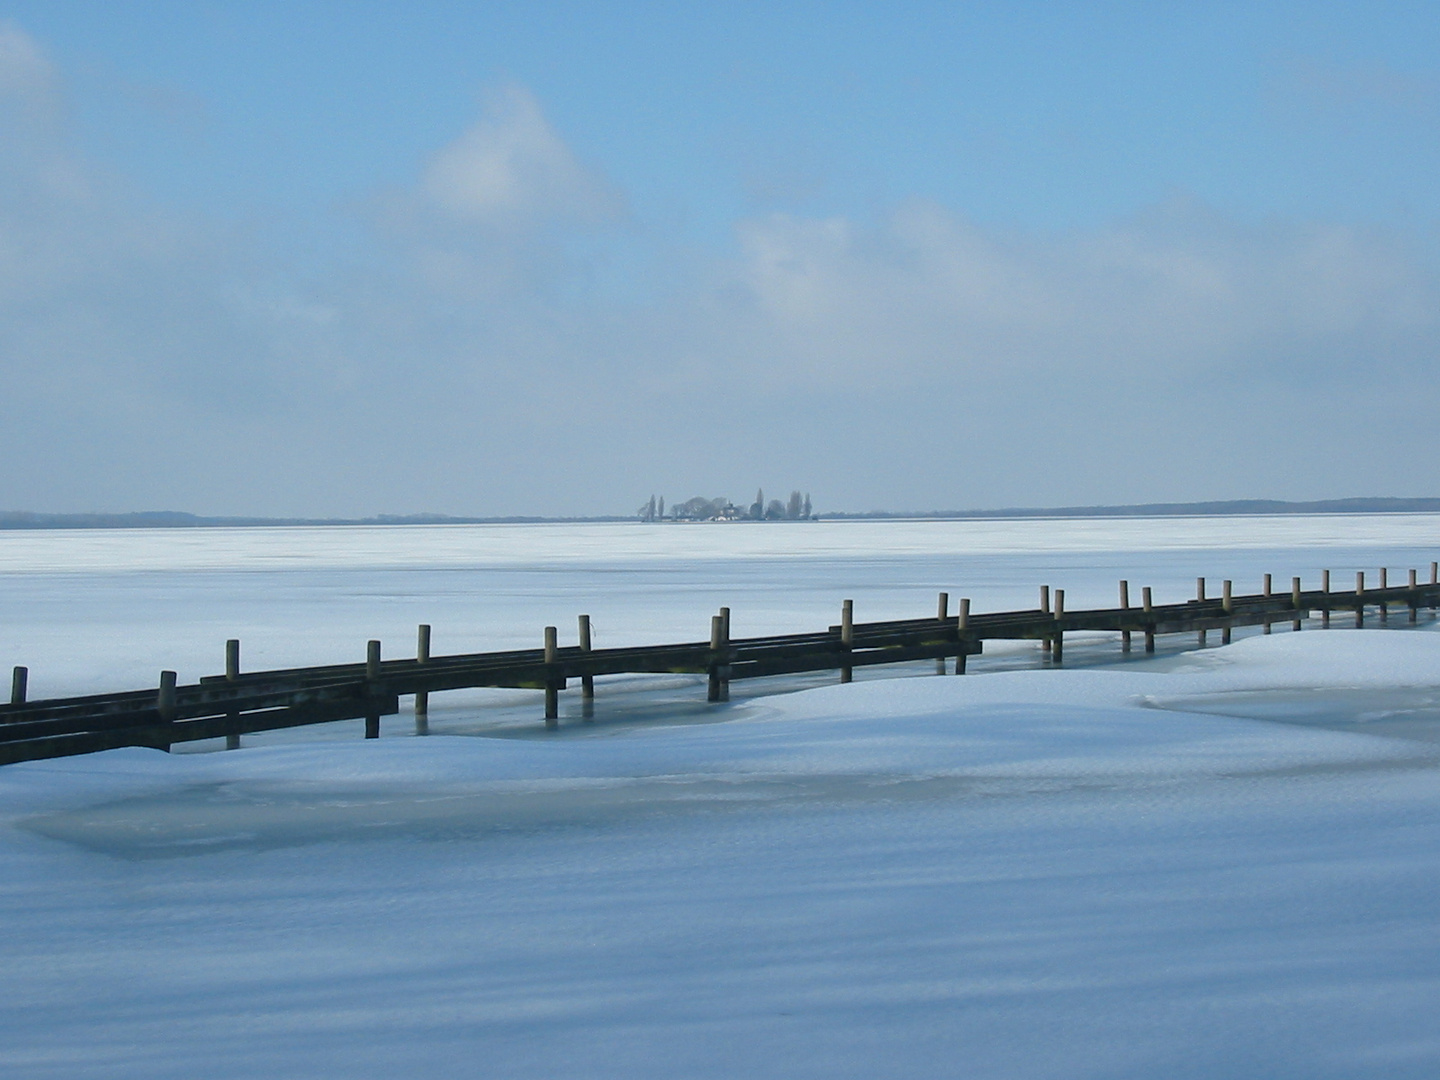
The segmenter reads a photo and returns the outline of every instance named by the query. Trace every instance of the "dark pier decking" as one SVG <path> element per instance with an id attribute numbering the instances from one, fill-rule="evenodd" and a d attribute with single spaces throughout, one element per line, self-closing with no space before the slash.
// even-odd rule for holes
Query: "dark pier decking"
<path id="1" fill-rule="evenodd" d="M 1238 596 L 1226 580 L 1218 597 L 1207 596 L 1205 579 L 1197 579 L 1197 598 L 1178 604 L 1155 605 L 1148 587 L 1134 604 L 1127 583 L 1121 582 L 1118 608 L 1067 611 L 1062 590 L 1041 589 L 1039 608 L 1017 611 L 973 614 L 965 598 L 953 614 L 943 592 L 935 616 L 856 624 L 851 601 L 843 602 L 841 622 L 815 633 L 731 639 L 728 608 L 712 618 L 709 640 L 632 648 L 591 649 L 589 617 L 579 616 L 579 645 L 560 648 L 556 628 L 546 627 L 542 649 L 431 657 L 429 626 L 421 626 L 415 659 L 382 660 L 379 641 L 369 642 L 365 663 L 241 673 L 238 641 L 227 643 L 225 674 L 206 677 L 192 685 L 177 685 L 175 672 L 162 671 L 158 688 L 64 699 L 27 701 L 27 668 L 14 668 L 10 704 L 0 704 L 0 764 L 86 753 L 128 746 L 168 748 L 174 743 L 224 737 L 233 749 L 243 734 L 342 720 L 364 720 L 366 738 L 378 737 L 381 717 L 398 713 L 401 696 L 414 695 L 417 732 L 424 732 L 431 693 L 478 687 L 506 687 L 544 690 L 546 726 L 556 726 L 559 694 L 575 679 L 584 698 L 593 698 L 595 676 L 643 673 L 707 673 L 709 701 L 726 701 L 731 680 L 835 669 L 846 683 L 855 667 L 932 659 L 962 675 L 968 656 L 982 653 L 984 640 L 1037 639 L 1053 665 L 1063 663 L 1065 633 L 1098 631 L 1118 634 L 1120 647 L 1129 652 L 1137 635 L 1145 652 L 1154 652 L 1156 635 L 1195 633 L 1203 646 L 1212 630 L 1228 643 L 1233 627 L 1290 623 L 1296 630 L 1317 612 L 1324 627 L 1340 612 L 1362 627 L 1369 613 L 1382 622 L 1395 610 L 1416 623 L 1419 611 L 1440 606 L 1440 567 L 1431 562 L 1428 584 L 1411 569 L 1405 585 L 1391 586 L 1383 569 L 1373 589 L 1359 573 L 1353 591 L 1332 591 L 1328 570 L 1318 590 L 1302 590 L 1299 577 L 1277 592 L 1267 574 L 1260 594 Z"/>

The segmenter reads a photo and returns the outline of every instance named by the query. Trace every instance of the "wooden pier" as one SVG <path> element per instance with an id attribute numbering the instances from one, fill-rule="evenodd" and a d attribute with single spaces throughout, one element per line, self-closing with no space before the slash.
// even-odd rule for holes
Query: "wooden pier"
<path id="1" fill-rule="evenodd" d="M 1411 623 L 1440 605 L 1440 565 L 1432 562 L 1426 583 L 1411 569 L 1404 585 L 1392 585 L 1382 568 L 1373 587 L 1358 573 L 1353 591 L 1333 591 L 1327 570 L 1318 589 L 1304 590 L 1298 577 L 1280 590 L 1266 574 L 1259 594 L 1235 595 L 1230 581 L 1223 582 L 1220 597 L 1207 595 L 1206 578 L 1197 579 L 1196 597 L 1181 603 L 1155 604 L 1150 587 L 1142 588 L 1139 606 L 1132 603 L 1128 582 L 1121 582 L 1117 608 L 1068 611 L 1063 590 L 1041 587 L 1038 608 L 974 614 L 963 597 L 952 614 L 947 593 L 940 594 L 936 615 L 872 623 L 855 622 L 852 600 L 843 601 L 840 623 L 814 633 L 731 639 L 728 607 L 712 617 L 708 639 L 678 644 L 609 649 L 592 649 L 589 616 L 579 616 L 578 646 L 560 646 L 556 627 L 545 627 L 541 649 L 431 656 L 429 626 L 420 626 L 415 658 L 384 660 L 379 641 L 368 642 L 364 663 L 242 673 L 239 641 L 227 641 L 224 673 L 179 686 L 174 671 L 161 672 L 158 686 L 143 690 L 61 699 L 27 701 L 28 670 L 14 668 L 10 704 L 0 704 L 0 764 L 139 746 L 167 749 L 179 742 L 223 738 L 234 749 L 244 734 L 344 720 L 363 720 L 365 738 L 379 737 L 381 717 L 398 714 L 402 696 L 414 696 L 416 733 L 426 733 L 430 694 L 484 686 L 543 690 L 546 727 L 558 726 L 559 695 L 575 680 L 586 703 L 595 697 L 595 676 L 643 673 L 690 673 L 708 675 L 708 700 L 726 702 L 732 680 L 833 669 L 847 683 L 856 667 L 934 659 L 942 670 L 965 674 L 968 656 L 981 653 L 986 640 L 1036 640 L 1050 665 L 1062 665 L 1066 633 L 1114 632 L 1126 653 L 1138 634 L 1145 652 L 1154 652 L 1157 635 L 1193 633 L 1202 647 L 1213 630 L 1228 644 L 1233 627 L 1287 624 L 1297 630 L 1318 614 L 1321 627 L 1330 627 L 1335 614 L 1348 614 L 1356 627 L 1402 615 Z"/>

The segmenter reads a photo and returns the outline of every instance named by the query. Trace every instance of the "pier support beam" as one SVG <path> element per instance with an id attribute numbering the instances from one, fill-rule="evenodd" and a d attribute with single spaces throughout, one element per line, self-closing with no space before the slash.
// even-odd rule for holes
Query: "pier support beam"
<path id="1" fill-rule="evenodd" d="M 1054 616 L 1057 624 L 1053 637 L 1053 644 L 1051 654 L 1052 663 L 1058 666 L 1063 663 L 1063 633 L 1058 624 L 1064 614 L 1064 589 L 1058 589 L 1054 590 L 1055 606 Z"/>
<path id="2" fill-rule="evenodd" d="M 1233 582 L 1229 579 L 1224 579 L 1222 586 L 1222 609 L 1227 616 L 1233 614 Z M 1222 628 L 1222 645 L 1230 645 L 1232 640 L 1232 627 L 1228 624 Z"/>
<path id="3" fill-rule="evenodd" d="M 943 625 L 948 622 L 949 616 L 948 610 L 949 604 L 949 594 L 941 591 L 938 595 L 937 620 Z M 943 655 L 936 658 L 936 673 L 942 675 L 946 674 L 946 662 Z"/>
<path id="4" fill-rule="evenodd" d="M 589 654 L 592 650 L 592 634 L 591 619 L 588 614 L 580 614 L 578 618 L 578 637 L 580 652 Z M 586 718 L 593 718 L 593 700 L 595 696 L 594 681 L 594 676 L 588 674 L 581 677 L 582 691 L 582 709 Z"/>
<path id="5" fill-rule="evenodd" d="M 959 612 L 957 618 L 957 628 L 958 650 L 956 658 L 954 671 L 956 675 L 965 674 L 967 669 L 969 619 L 971 602 L 969 598 L 961 598 L 959 602 Z"/>
<path id="6" fill-rule="evenodd" d="M 428 708 L 429 690 L 421 689 L 415 693 L 414 706 L 415 734 L 419 736 L 428 735 Z M 431 658 L 431 625 L 420 623 L 417 627 L 417 640 L 416 663 L 420 666 L 428 664 Z"/>
<path id="7" fill-rule="evenodd" d="M 229 639 L 226 643 L 225 666 L 225 677 L 228 682 L 233 682 L 238 679 L 240 672 L 240 641 L 236 639 Z M 238 732 L 233 730 L 226 733 L 226 750 L 238 750 L 241 745 L 241 738 Z M 239 711 L 229 711 L 226 718 L 233 723 L 239 722 Z"/>
<path id="8" fill-rule="evenodd" d="M 378 739 L 380 731 L 380 717 L 379 710 L 373 703 L 377 695 L 377 684 L 380 676 L 381 654 L 381 641 L 372 640 L 367 643 L 366 676 L 372 703 L 365 717 L 365 729 L 364 738 L 369 739 Z"/>
<path id="9" fill-rule="evenodd" d="M 1043 584 L 1040 588 L 1040 610 L 1046 615 L 1051 615 L 1050 586 Z M 1052 639 L 1045 635 L 1042 639 L 1042 651 L 1046 656 L 1050 655 L 1052 648 Z"/>
<path id="10" fill-rule="evenodd" d="M 1129 596 L 1129 587 L 1128 580 L 1122 579 L 1119 583 L 1120 608 L 1127 611 L 1130 607 Z M 1132 632 L 1128 629 L 1121 632 L 1121 644 L 1123 653 L 1130 653 Z"/>
<path id="11" fill-rule="evenodd" d="M 847 599 L 842 602 L 841 641 L 842 650 L 848 653 L 853 647 L 854 634 L 853 629 L 853 600 Z M 848 665 L 842 665 L 840 673 L 840 683 L 851 683 L 853 675 L 852 668 Z"/>
<path id="12" fill-rule="evenodd" d="M 721 622 L 721 647 L 722 651 L 720 676 L 721 684 L 720 689 L 721 695 L 720 700 L 728 702 L 730 694 L 730 676 L 731 672 L 729 648 L 731 637 L 731 612 L 729 606 L 722 606 L 719 611 L 719 615 Z"/>
<path id="13" fill-rule="evenodd" d="M 160 680 L 157 695 L 157 712 L 162 729 L 167 729 L 175 722 L 176 706 L 177 672 L 164 669 L 160 674 Z M 168 732 L 162 736 L 157 748 L 170 752 L 172 744 Z"/>
<path id="14" fill-rule="evenodd" d="M 1147 622 L 1144 635 L 1144 651 L 1148 654 L 1155 654 L 1155 629 L 1154 622 Z M 1144 612 L 1149 613 L 1153 612 L 1153 596 L 1151 587 L 1147 586 L 1142 588 L 1142 608 Z"/>
<path id="15" fill-rule="evenodd" d="M 729 700 L 729 668 L 726 655 L 727 646 L 726 621 L 725 614 L 716 614 L 711 621 L 709 680 L 707 700 L 711 702 L 723 702 Z"/>
<path id="16" fill-rule="evenodd" d="M 546 666 L 545 681 L 545 727 L 552 730 L 558 728 L 558 701 L 559 683 L 553 668 L 558 658 L 558 629 L 553 626 L 547 626 L 544 631 L 544 662 Z"/>
<path id="17" fill-rule="evenodd" d="M 1206 602 L 1206 578 L 1197 576 L 1196 595 L 1197 604 L 1202 604 Z M 1205 648 L 1207 644 L 1207 632 L 1204 628 L 1197 632 L 1197 643 L 1199 648 Z"/>
<path id="18" fill-rule="evenodd" d="M 28 675 L 28 668 L 23 666 L 15 666 L 12 671 L 12 679 L 10 701 L 12 705 L 24 704 L 27 699 Z"/>

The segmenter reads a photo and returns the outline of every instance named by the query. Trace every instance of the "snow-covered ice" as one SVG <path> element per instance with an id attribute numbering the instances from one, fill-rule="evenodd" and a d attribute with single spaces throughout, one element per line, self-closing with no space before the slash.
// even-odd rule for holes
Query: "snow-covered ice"
<path id="1" fill-rule="evenodd" d="M 1440 683 L 1440 633 L 1337 630 L 1247 637 L 1228 647 L 1124 666 L 865 681 L 743 701 L 714 723 L 616 727 L 546 738 L 428 737 L 260 745 L 237 753 L 174 754 L 134 750 L 0 768 L 0 1071 L 14 1077 L 1276 1077 L 1431 1077 L 1440 1072 L 1440 745 L 1381 734 L 1393 709 L 1343 710 L 1306 725 L 1306 701 L 1405 701 L 1417 726 Z M 845 590 L 847 568 L 882 607 L 956 579 L 911 584 L 933 557 L 871 552 L 801 579 L 800 596 Z M 1249 558 L 1222 550 L 1144 552 L 1140 545 L 1067 568 L 1097 595 L 1123 557 L 1176 588 L 1194 561 Z M 757 606 L 798 563 L 783 555 L 689 566 L 702 598 L 755 574 Z M 161 626 L 171 580 L 157 568 L 116 572 L 145 597 L 94 600 L 134 632 Z M 954 556 L 1001 596 L 1022 586 L 1014 551 Z M 17 588 L 77 602 L 65 576 L 110 570 L 11 569 Z M 324 620 L 296 592 L 336 569 L 300 571 L 276 597 L 284 614 Z M 567 602 L 599 580 L 594 560 L 554 574 Z M 1296 544 L 1259 553 L 1279 573 L 1307 556 Z M 1357 541 L 1344 551 L 1374 559 L 1396 553 Z M 621 587 L 655 584 L 632 560 Z M 1390 565 L 1419 564 L 1419 538 Z M 239 593 L 235 583 L 209 578 L 229 605 Z M 1250 718 L 1288 707 L 1285 724 Z"/>

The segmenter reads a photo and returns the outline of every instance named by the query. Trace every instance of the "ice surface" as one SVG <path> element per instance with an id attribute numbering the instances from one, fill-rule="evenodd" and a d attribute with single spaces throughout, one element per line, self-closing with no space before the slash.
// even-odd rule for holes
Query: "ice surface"
<path id="1" fill-rule="evenodd" d="M 1244 710 L 1304 713 L 1305 702 L 1440 694 L 1440 634 L 1337 630 L 1248 637 L 1228 647 L 1091 670 L 1013 670 L 967 677 L 883 679 L 747 700 L 705 724 L 595 725 L 609 737 L 397 738 L 264 745 L 225 755 L 124 751 L 0 768 L 0 1071 L 7 1077 L 1181 1077 L 1433 1077 L 1439 1070 L 1440 749 L 1430 742 L 1252 719 Z M 170 594 L 188 620 L 194 582 L 216 581 L 225 614 L 248 611 L 280 638 L 282 616 L 337 626 L 316 609 L 343 595 L 346 615 L 383 610 L 385 596 L 361 597 L 365 574 L 321 566 L 254 577 L 280 606 L 274 625 L 245 603 L 232 572 L 12 570 L 11 584 L 54 607 L 11 623 L 18 637 L 48 618 L 61 634 L 68 602 L 113 618 L 87 641 L 163 630 Z M 669 554 L 653 576 L 622 560 L 604 577 L 598 560 L 549 572 L 564 602 L 639 588 L 667 625 L 714 589 L 745 585 L 775 613 L 869 583 L 876 607 L 926 600 L 943 565 L 924 556 L 816 557 L 817 577 L 784 553 L 714 566 Z M 1123 556 L 1178 587 L 1191 565 L 1162 552 L 1087 555 L 1065 571 L 1097 594 Z M 1030 556 L 1009 552 L 951 563 L 1029 600 Z M 1422 554 L 1354 543 L 1355 562 L 1420 563 Z M 1298 545 L 1258 554 L 1279 573 L 1306 558 Z M 660 581 L 698 580 L 702 596 L 671 602 Z M 501 610 L 537 615 L 520 582 Z"/>
<path id="2" fill-rule="evenodd" d="M 150 686 L 165 667 L 179 672 L 182 683 L 223 670 L 224 641 L 238 636 L 246 669 L 362 660 L 367 639 L 380 638 L 387 656 L 413 656 L 416 623 L 433 624 L 435 654 L 540 646 L 544 625 L 558 625 L 562 643 L 574 640 L 577 614 L 591 614 L 597 647 L 708 639 L 710 615 L 729 605 L 735 636 L 810 631 L 838 622 L 841 599 L 854 598 L 859 621 L 931 614 L 938 590 L 972 598 L 975 612 L 1034 607 L 1041 583 L 1066 588 L 1069 608 L 1115 605 L 1117 579 L 1129 578 L 1137 604 L 1141 585 L 1152 585 L 1159 603 L 1190 598 L 1198 575 L 1234 579 L 1239 591 L 1258 592 L 1262 573 L 1275 573 L 1282 589 L 1295 573 L 1315 587 L 1321 568 L 1335 570 L 1337 588 L 1388 563 L 1398 581 L 1409 566 L 1429 572 L 1440 515 L 1324 515 L 1227 518 L 792 523 L 650 526 L 639 524 L 32 531 L 0 532 L 0 670 L 19 663 L 30 667 L 33 697 Z M 992 643 L 982 666 L 1014 652 L 1003 643 Z M 1088 646 L 1079 638 L 1068 651 L 1072 663 L 1085 662 Z"/>

